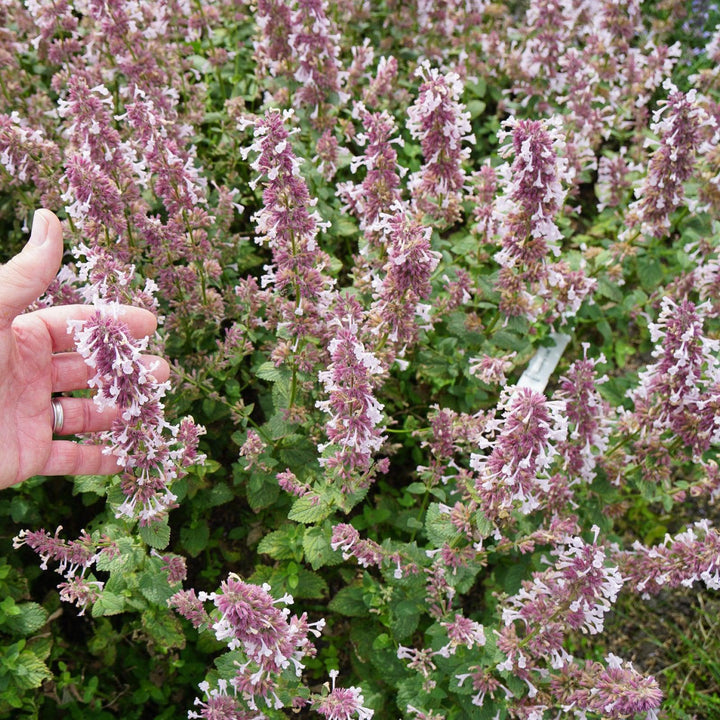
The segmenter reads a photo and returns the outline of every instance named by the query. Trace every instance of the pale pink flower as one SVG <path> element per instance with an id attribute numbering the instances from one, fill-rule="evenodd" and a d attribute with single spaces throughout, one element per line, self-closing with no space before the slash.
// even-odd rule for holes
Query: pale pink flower
<path id="1" fill-rule="evenodd" d="M 470 116 L 460 101 L 463 87 L 459 77 L 454 71 L 444 75 L 436 68 L 431 68 L 427 62 L 419 66 L 417 74 L 422 80 L 418 98 L 408 109 L 408 128 L 412 137 L 420 141 L 423 152 L 424 163 L 420 170 L 409 178 L 408 186 L 414 202 L 420 210 L 451 224 L 460 218 L 462 194 L 467 178 L 463 165 L 470 155 L 470 147 L 463 147 L 463 143 L 474 144 L 475 140 L 469 120 Z"/>
<path id="2" fill-rule="evenodd" d="M 365 701 L 360 687 L 336 688 L 336 679 L 339 673 L 334 669 L 330 673 L 332 685 L 330 692 L 325 697 L 316 697 L 313 701 L 313 709 L 328 720 L 351 720 L 356 717 L 360 720 L 368 720 L 373 717 L 374 711 L 364 706 Z"/>

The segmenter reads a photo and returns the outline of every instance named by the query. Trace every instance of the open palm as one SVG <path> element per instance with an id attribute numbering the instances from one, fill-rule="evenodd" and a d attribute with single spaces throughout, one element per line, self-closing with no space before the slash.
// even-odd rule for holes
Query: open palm
<path id="1" fill-rule="evenodd" d="M 93 373 L 74 349 L 72 336 L 67 333 L 68 319 L 87 319 L 93 312 L 93 307 L 78 305 L 57 306 L 22 314 L 26 307 L 42 294 L 58 270 L 62 255 L 62 230 L 58 220 L 49 210 L 39 210 L 35 216 L 30 240 L 21 253 L 0 268 L 0 489 L 35 475 L 109 474 L 118 471 L 114 457 L 103 453 L 103 446 L 53 438 L 52 394 L 65 392 L 88 387 L 88 379 Z M 61 397 L 64 418 L 61 433 L 68 436 L 109 429 L 118 412 L 111 409 L 99 412 L 90 398 Z M 151 312 L 127 306 L 123 318 L 136 338 L 154 332 L 156 320 Z M 167 379 L 170 369 L 164 360 L 148 356 L 147 363 L 161 361 L 152 371 L 158 381 Z"/>

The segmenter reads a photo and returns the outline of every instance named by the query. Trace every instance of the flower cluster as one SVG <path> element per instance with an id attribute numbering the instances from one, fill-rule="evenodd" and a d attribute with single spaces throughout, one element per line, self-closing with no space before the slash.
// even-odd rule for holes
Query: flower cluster
<path id="1" fill-rule="evenodd" d="M 563 646 L 564 639 L 568 632 L 580 630 L 585 633 L 596 634 L 602 631 L 604 620 L 624 582 L 617 566 L 609 565 L 605 549 L 596 542 L 599 529 L 594 527 L 595 541 L 589 544 L 578 537 L 568 537 L 552 551 L 556 558 L 554 565 L 545 571 L 534 573 L 532 581 L 525 581 L 521 590 L 504 603 L 502 614 L 504 626 L 499 632 L 497 645 L 507 658 L 496 666 L 498 671 L 510 671 L 525 682 L 528 688 L 528 698 L 536 704 L 546 705 L 547 699 L 534 683 L 543 675 L 546 665 L 558 671 L 570 667 L 569 673 L 574 673 L 572 659 Z M 646 709 L 655 709 L 659 704 L 660 697 L 654 682 L 638 677 L 641 681 L 656 689 Z M 601 675 L 607 670 L 599 663 L 595 669 Z M 624 717 L 619 711 L 611 716 L 618 718 Z M 603 701 L 609 706 L 609 698 Z"/>
<path id="2" fill-rule="evenodd" d="M 328 694 L 324 696 L 318 696 L 312 701 L 313 709 L 328 720 L 351 720 L 356 717 L 360 720 L 369 720 L 374 716 L 374 711 L 363 706 L 364 697 L 360 688 L 356 687 L 342 688 L 336 687 L 336 679 L 340 673 L 334 669 L 330 674 L 332 686 Z"/>
<path id="3" fill-rule="evenodd" d="M 635 405 L 633 416 L 641 432 L 640 443 L 654 444 L 655 438 L 667 431 L 681 440 L 694 457 L 698 457 L 710 447 L 720 441 L 720 427 L 717 421 L 719 370 L 717 356 L 720 345 L 718 340 L 706 337 L 703 331 L 703 316 L 706 305 L 698 306 L 686 299 L 678 303 L 666 296 L 662 301 L 662 309 L 657 322 L 650 324 L 651 335 L 656 344 L 653 354 L 657 362 L 649 366 L 641 373 L 639 385 L 632 394 Z"/>
<path id="4" fill-rule="evenodd" d="M 494 257 L 501 267 L 496 287 L 501 293 L 500 310 L 510 316 L 521 315 L 534 319 L 539 311 L 536 297 L 547 294 L 549 255 L 559 255 L 559 245 L 562 235 L 554 219 L 562 208 L 566 193 L 565 185 L 571 177 L 567 161 L 562 155 L 564 142 L 557 126 L 560 121 L 522 120 L 511 118 L 505 122 L 501 137 L 510 141 L 500 150 L 502 157 L 514 156 L 513 162 L 502 165 L 498 170 L 504 186 L 504 193 L 495 200 L 495 213 L 498 223 L 501 248 Z"/>
<path id="5" fill-rule="evenodd" d="M 597 365 L 606 362 L 604 356 L 594 359 L 587 358 L 588 344 L 583 344 L 584 359 L 575 361 L 561 379 L 555 397 L 565 402 L 565 410 L 568 422 L 568 436 L 558 444 L 558 450 L 570 478 L 591 482 L 595 476 L 595 468 L 598 458 L 604 454 L 608 447 L 608 440 L 611 429 L 609 404 L 599 394 L 597 386 L 607 381 L 607 376 L 597 376 Z"/>
<path id="6" fill-rule="evenodd" d="M 451 225 L 460 217 L 462 194 L 466 181 L 466 173 L 462 166 L 470 154 L 470 149 L 461 145 L 476 142 L 469 121 L 469 114 L 459 102 L 462 86 L 459 76 L 452 72 L 445 75 L 425 62 L 416 72 L 422 79 L 418 98 L 408 110 L 408 128 L 413 138 L 420 141 L 425 161 L 421 169 L 410 177 L 408 184 L 413 199 L 418 209 Z"/>
<path id="7" fill-rule="evenodd" d="M 116 304 L 99 305 L 88 320 L 70 322 L 69 332 L 73 332 L 77 350 L 95 374 L 87 383 L 96 390 L 94 400 L 98 409 L 117 407 L 121 413 L 103 439 L 109 443 L 108 450 L 124 469 L 121 486 L 126 499 L 117 510 L 117 516 L 138 517 L 142 526 L 161 521 L 175 504 L 176 498 L 171 489 L 172 483 L 187 465 L 200 460 L 196 453 L 198 435 L 203 431 L 186 418 L 182 427 L 172 425 L 165 419 L 163 400 L 168 384 L 155 381 L 151 370 L 142 363 L 141 354 L 147 345 L 147 339 L 135 340 L 121 317 L 122 309 Z"/>
<path id="8" fill-rule="evenodd" d="M 53 535 L 42 529 L 37 531 L 21 530 L 13 541 L 13 547 L 18 548 L 25 544 L 38 554 L 42 561 L 40 567 L 46 570 L 49 561 L 58 562 L 57 572 L 64 577 L 64 581 L 59 584 L 58 588 L 61 600 L 75 604 L 80 610 L 80 615 L 100 597 L 104 584 L 92 576 L 86 577 L 86 573 L 103 556 L 110 559 L 119 553 L 118 545 L 107 537 L 96 542 L 84 529 L 77 540 L 66 541 L 58 536 L 63 527 L 58 527 Z"/>
<path id="9" fill-rule="evenodd" d="M 195 594 L 189 591 L 182 591 L 171 598 L 170 603 L 179 612 L 194 622 L 208 623 L 216 638 L 226 644 L 230 650 L 240 649 L 246 658 L 245 662 L 238 665 L 230 684 L 237 695 L 238 701 L 226 695 L 226 684 L 219 685 L 217 690 L 208 692 L 209 687 L 201 687 L 209 697 L 198 704 L 206 705 L 199 717 L 209 717 L 207 708 L 216 705 L 237 710 L 240 697 L 249 710 L 258 711 L 258 702 L 270 708 L 280 708 L 285 705 L 278 695 L 283 671 L 290 668 L 298 678 L 303 670 L 302 658 L 315 655 L 315 649 L 308 635 L 320 636 L 325 620 L 309 623 L 306 614 L 292 616 L 288 608 L 279 609 L 277 603 L 289 604 L 294 601 L 288 594 L 278 599 L 271 597 L 269 585 L 257 586 L 243 581 L 232 573 L 221 585 L 220 592 Z M 201 610 L 204 601 L 213 601 L 219 618 L 212 620 Z"/>
<path id="10" fill-rule="evenodd" d="M 319 303 L 332 286 L 332 282 L 323 271 L 329 264 L 329 257 L 317 245 L 317 234 L 324 225 L 317 212 L 311 211 L 312 201 L 306 184 L 299 171 L 300 162 L 294 154 L 290 140 L 292 134 L 284 126 L 284 121 L 293 117 L 291 112 L 283 113 L 268 111 L 263 118 L 258 118 L 254 125 L 254 143 L 243 151 L 246 156 L 251 152 L 258 153 L 251 165 L 263 180 L 263 207 L 254 215 L 257 231 L 256 242 L 269 245 L 273 256 L 273 264 L 265 266 L 265 274 L 262 279 L 263 286 L 273 286 L 278 293 L 290 292 L 295 304 L 283 303 L 278 310 L 280 323 L 287 326 L 294 337 L 317 332 L 313 325 L 324 313 Z"/>
<path id="11" fill-rule="evenodd" d="M 567 665 L 552 681 L 554 693 L 564 707 L 570 708 L 577 718 L 585 718 L 588 711 L 615 720 L 636 716 L 637 713 L 644 713 L 645 720 L 655 720 L 659 717 L 658 711 L 662 698 L 662 693 L 654 677 L 641 675 L 632 665 L 611 653 L 606 658 L 606 666 L 597 662 L 586 661 L 585 666 Z"/>
<path id="12" fill-rule="evenodd" d="M 301 85 L 293 95 L 295 107 L 309 107 L 311 117 L 320 127 L 328 122 L 325 117 L 334 96 L 342 104 L 347 98 L 342 89 L 346 74 L 340 67 L 338 42 L 339 36 L 328 14 L 328 0 L 296 0 L 296 8 L 293 14 L 293 31 L 287 40 L 297 65 L 293 78 Z"/>
<path id="13" fill-rule="evenodd" d="M 50 139 L 46 138 L 41 130 L 32 128 L 27 121 L 15 111 L 9 114 L 0 113 L 0 167 L 3 171 L 3 181 L 9 185 L 24 185 L 31 181 L 38 193 L 40 202 L 45 206 L 52 207 L 59 206 L 58 177 L 52 168 L 57 166 L 59 159 L 59 149 Z"/>
<path id="14" fill-rule="evenodd" d="M 666 81 L 665 87 L 670 93 L 656 114 L 652 129 L 659 137 L 659 143 L 650 159 L 647 176 L 640 187 L 636 189 L 637 201 L 631 205 L 631 225 L 638 224 L 642 233 L 651 237 L 662 237 L 670 229 L 670 216 L 684 198 L 684 183 L 691 177 L 696 154 L 702 141 L 701 127 L 707 122 L 716 123 L 715 118 L 709 118 L 696 101 L 696 92 L 692 90 L 686 94 L 678 91 L 670 81 Z"/>
<path id="15" fill-rule="evenodd" d="M 658 593 L 665 588 L 690 587 L 696 582 L 701 581 L 709 588 L 715 590 L 720 589 L 720 534 L 705 519 L 695 523 L 689 528 L 673 537 L 667 534 L 662 544 L 648 548 L 636 540 L 631 550 L 616 552 L 615 557 L 628 583 L 646 596 Z"/>
<path id="16" fill-rule="evenodd" d="M 370 112 L 362 103 L 356 103 L 353 108 L 353 117 L 362 123 L 363 131 L 355 136 L 355 142 L 365 147 L 364 155 L 352 159 L 351 168 L 354 172 L 363 165 L 366 169 L 366 175 L 361 184 L 343 183 L 338 185 L 338 189 L 351 211 L 358 219 L 361 227 L 370 245 L 380 243 L 381 217 L 392 209 L 401 199 L 400 187 L 402 170 L 397 163 L 397 152 L 392 144 L 402 145 L 402 138 L 392 138 L 396 131 L 395 121 L 387 112 L 377 113 Z"/>
<path id="17" fill-rule="evenodd" d="M 331 416 L 326 426 L 328 443 L 320 445 L 318 449 L 322 453 L 321 464 L 341 479 L 345 488 L 350 489 L 352 479 L 362 487 L 369 482 L 367 474 L 371 467 L 373 456 L 381 447 L 385 439 L 378 427 L 383 419 L 382 406 L 373 395 L 373 377 L 383 373 L 384 369 L 376 357 L 358 338 L 358 328 L 352 318 L 331 320 L 335 336 L 328 345 L 331 362 L 327 370 L 321 371 L 318 376 L 330 398 L 317 401 L 316 406 Z M 324 455 L 328 449 L 333 450 L 329 456 Z"/>
<path id="18" fill-rule="evenodd" d="M 549 401 L 540 393 L 529 388 L 517 388 L 506 393 L 501 406 L 504 412 L 498 436 L 492 442 L 484 439 L 481 447 L 491 447 L 490 455 L 472 454 L 470 464 L 477 474 L 474 483 L 475 491 L 486 516 L 494 522 L 500 522 L 512 508 L 517 508 L 523 513 L 529 513 L 542 505 L 543 495 L 550 490 L 550 479 L 544 474 L 557 452 L 555 443 L 565 439 L 567 434 L 567 422 L 563 416 L 564 403 L 557 401 Z"/>
<path id="19" fill-rule="evenodd" d="M 431 248 L 430 229 L 408 215 L 406 207 L 401 203 L 392 208 L 391 213 L 383 217 L 383 230 L 386 236 L 387 250 L 387 261 L 383 267 L 384 277 L 374 279 L 374 300 L 369 312 L 369 331 L 376 336 L 382 334 L 381 346 L 388 340 L 401 350 L 398 354 L 401 358 L 405 348 L 416 341 L 419 329 L 428 329 L 431 325 L 430 306 L 421 302 L 431 293 L 430 277 L 440 261 L 440 254 Z"/>

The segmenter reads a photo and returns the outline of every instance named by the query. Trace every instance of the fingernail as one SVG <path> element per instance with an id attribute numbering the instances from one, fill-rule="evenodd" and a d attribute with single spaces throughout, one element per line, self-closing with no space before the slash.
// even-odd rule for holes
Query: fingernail
<path id="1" fill-rule="evenodd" d="M 34 214 L 30 238 L 28 244 L 36 246 L 41 246 L 47 238 L 48 234 L 49 223 L 44 214 L 41 210 L 36 210 Z"/>

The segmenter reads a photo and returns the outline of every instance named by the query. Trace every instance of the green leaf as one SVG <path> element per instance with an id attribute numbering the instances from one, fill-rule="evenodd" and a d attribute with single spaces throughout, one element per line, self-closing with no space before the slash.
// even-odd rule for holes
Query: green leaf
<path id="1" fill-rule="evenodd" d="M 100 496 L 106 495 L 105 494 L 108 483 L 108 478 L 104 476 L 88 475 L 83 475 L 81 476 L 77 476 L 73 479 L 74 491 L 77 493 L 93 493 Z"/>
<path id="2" fill-rule="evenodd" d="M 22 689 L 27 690 L 40 687 L 43 681 L 52 677 L 52 674 L 46 665 L 33 652 L 26 650 L 20 654 L 14 665 L 13 672 L 13 678 L 17 686 Z"/>
<path id="3" fill-rule="evenodd" d="M 394 605 L 392 609 L 392 616 L 390 624 L 396 639 L 401 640 L 410 636 L 417 628 L 420 618 L 416 603 L 408 600 L 403 600 Z"/>
<path id="4" fill-rule="evenodd" d="M 259 473 L 252 475 L 247 486 L 247 499 L 253 511 L 257 512 L 273 504 L 279 496 L 280 489 L 274 477 Z"/>
<path id="5" fill-rule="evenodd" d="M 662 265 L 656 258 L 648 256 L 637 257 L 637 272 L 641 285 L 645 291 L 650 292 L 655 291 L 662 281 L 664 275 Z"/>
<path id="6" fill-rule="evenodd" d="M 489 520 L 481 509 L 476 511 L 474 518 L 476 527 L 481 536 L 485 538 L 490 536 L 494 530 L 494 524 Z"/>
<path id="7" fill-rule="evenodd" d="M 140 552 L 133 539 L 129 537 L 121 537 L 114 540 L 119 552 L 114 554 L 104 552 L 100 554 L 96 562 L 96 569 L 111 573 L 121 570 L 126 573 L 132 572 L 136 568 L 139 554 L 145 555 L 144 551 Z"/>
<path id="8" fill-rule="evenodd" d="M 338 216 L 333 223 L 334 234 L 346 237 L 351 237 L 357 235 L 358 231 L 357 225 L 349 218 L 345 216 Z"/>
<path id="9" fill-rule="evenodd" d="M 361 617 L 368 616 L 369 612 L 363 600 L 363 588 L 360 586 L 349 586 L 340 590 L 330 602 L 328 606 L 331 611 L 350 617 Z"/>
<path id="10" fill-rule="evenodd" d="M 474 119 L 481 115 L 484 111 L 486 107 L 486 103 L 481 100 L 472 100 L 467 105 L 467 109 L 470 114 L 471 118 Z"/>
<path id="11" fill-rule="evenodd" d="M 507 350 L 512 350 L 519 352 L 525 349 L 528 345 L 528 340 L 524 337 L 522 337 L 506 330 L 499 330 L 492 335 L 492 340 L 497 347 Z"/>
<path id="12" fill-rule="evenodd" d="M 618 303 L 622 302 L 623 296 L 617 284 L 612 282 L 606 277 L 600 277 L 598 281 L 598 294 Z"/>
<path id="13" fill-rule="evenodd" d="M 204 508 L 210 508 L 219 506 L 227 503 L 233 500 L 235 496 L 232 490 L 226 482 L 217 482 L 202 496 L 202 504 Z"/>
<path id="14" fill-rule="evenodd" d="M 92 617 L 106 616 L 119 614 L 125 610 L 126 603 L 124 597 L 108 591 L 104 591 L 92 607 Z"/>
<path id="15" fill-rule="evenodd" d="M 167 600 L 178 590 L 169 584 L 166 573 L 158 569 L 154 570 L 148 569 L 139 575 L 139 588 L 144 597 L 153 604 L 167 607 Z"/>
<path id="16" fill-rule="evenodd" d="M 32 602 L 27 602 L 17 606 L 19 613 L 7 618 L 6 624 L 12 632 L 22 635 L 29 635 L 33 633 L 45 624 L 48 618 L 48 613 L 43 607 L 36 603 Z"/>
<path id="17" fill-rule="evenodd" d="M 236 650 L 227 653 L 215 659 L 214 663 L 217 668 L 220 677 L 227 679 L 233 678 L 237 673 L 238 666 L 245 663 L 246 659 L 242 653 Z"/>
<path id="18" fill-rule="evenodd" d="M 458 536 L 458 531 L 451 523 L 448 515 L 441 512 L 440 507 L 438 503 L 431 503 L 427 510 L 425 521 L 425 526 L 428 538 L 435 547 L 439 547 Z"/>
<path id="19" fill-rule="evenodd" d="M 289 519 L 306 524 L 314 523 L 324 519 L 329 516 L 332 510 L 332 506 L 324 502 L 320 499 L 304 496 L 296 499 L 288 515 Z"/>
<path id="20" fill-rule="evenodd" d="M 27 498 L 19 494 L 13 497 L 10 503 L 10 515 L 13 521 L 17 524 L 25 522 L 33 508 L 33 505 L 29 502 Z"/>
<path id="21" fill-rule="evenodd" d="M 166 520 L 145 526 L 139 527 L 139 534 L 143 541 L 149 546 L 160 550 L 166 548 L 170 541 L 170 529 Z"/>
<path id="22" fill-rule="evenodd" d="M 309 599 L 323 599 L 327 594 L 328 590 L 328 586 L 325 580 L 319 575 L 304 568 L 299 568 L 297 575 L 298 581 L 297 588 L 292 591 L 294 596 L 298 598 Z"/>
<path id="23" fill-rule="evenodd" d="M 471 96 L 478 97 L 484 97 L 486 90 L 486 82 L 484 78 L 478 77 L 472 83 L 469 79 L 465 85 L 465 92 Z"/>
<path id="24" fill-rule="evenodd" d="M 270 382 L 276 382 L 282 378 L 283 374 L 280 368 L 276 367 L 273 362 L 267 361 L 260 366 L 255 373 L 258 378 Z"/>
<path id="25" fill-rule="evenodd" d="M 209 526 L 205 520 L 198 520 L 192 522 L 190 526 L 182 527 L 180 533 L 180 540 L 184 548 L 190 556 L 196 557 L 206 548 L 210 534 Z"/>
<path id="26" fill-rule="evenodd" d="M 273 439 L 278 439 L 287 435 L 290 430 L 290 424 L 286 421 L 282 412 L 277 412 L 270 417 L 263 427 L 265 428 Z"/>
<path id="27" fill-rule="evenodd" d="M 316 570 L 325 565 L 334 565 L 342 562 L 342 556 L 340 552 L 333 550 L 330 543 L 331 537 L 331 530 L 329 526 L 327 528 L 315 527 L 306 528 L 303 538 L 303 548 L 307 562 L 309 562 L 312 568 Z"/>
<path id="28" fill-rule="evenodd" d="M 407 492 L 414 494 L 425 494 L 427 488 L 425 484 L 421 482 L 414 482 L 406 487 Z"/>
<path id="29" fill-rule="evenodd" d="M 257 549 L 259 553 L 266 554 L 273 558 L 278 560 L 289 559 L 296 559 L 297 555 L 297 551 L 292 547 L 297 526 L 291 526 L 289 525 L 279 530 L 274 531 L 263 537 L 259 544 Z"/>
<path id="30" fill-rule="evenodd" d="M 181 649 L 185 647 L 186 639 L 180 619 L 175 614 L 167 612 L 166 608 L 160 609 L 151 608 L 142 613 L 142 624 L 145 631 L 163 653 L 173 649 Z"/>

